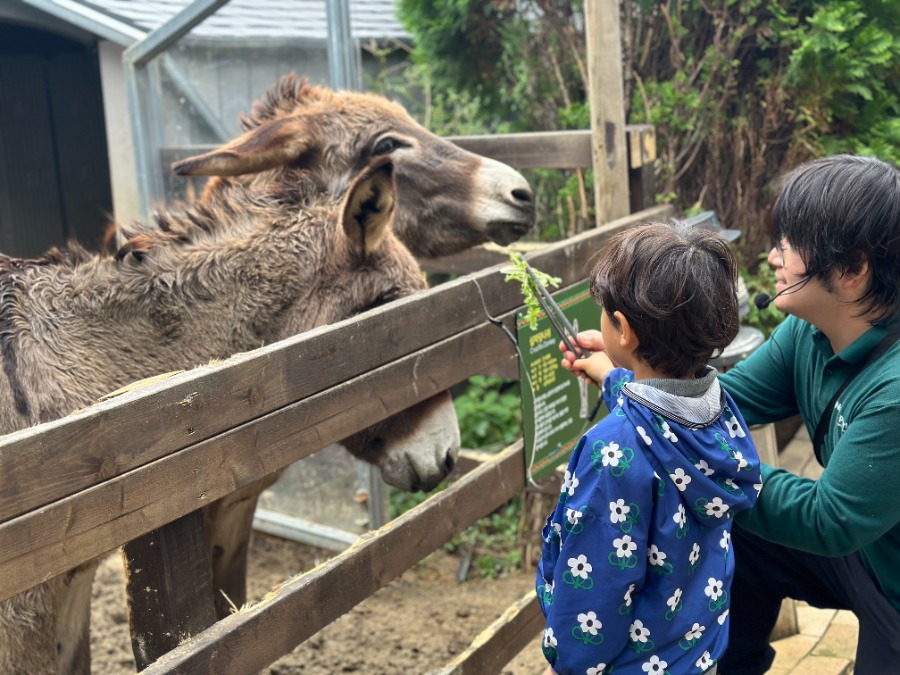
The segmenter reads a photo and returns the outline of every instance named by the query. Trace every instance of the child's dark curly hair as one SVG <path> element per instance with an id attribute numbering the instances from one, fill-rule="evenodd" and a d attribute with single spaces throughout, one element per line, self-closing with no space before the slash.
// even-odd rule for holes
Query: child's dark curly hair
<path id="1" fill-rule="evenodd" d="M 715 351 L 725 348 L 736 337 L 739 327 L 739 310 L 736 290 L 738 265 L 726 241 L 713 231 L 686 227 L 680 222 L 671 224 L 655 223 L 634 227 L 617 234 L 606 243 L 591 274 L 590 292 L 615 325 L 620 325 L 613 315 L 617 310 L 627 318 L 639 341 L 635 355 L 653 368 L 677 379 L 699 375 Z"/>

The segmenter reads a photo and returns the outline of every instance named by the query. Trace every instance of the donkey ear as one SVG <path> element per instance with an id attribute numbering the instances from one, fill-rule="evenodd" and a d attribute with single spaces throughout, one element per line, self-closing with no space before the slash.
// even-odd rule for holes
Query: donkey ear
<path id="1" fill-rule="evenodd" d="M 236 139 L 218 149 L 205 154 L 187 158 L 171 164 L 173 172 L 178 175 L 232 176 L 259 172 L 278 167 L 297 160 L 311 148 L 305 120 L 297 118 L 277 120 L 263 124 L 245 133 Z"/>
<path id="2" fill-rule="evenodd" d="M 363 255 L 376 249 L 380 244 L 393 219 L 395 200 L 395 190 L 393 178 L 393 165 L 389 157 L 380 158 L 365 168 L 350 187 L 344 199 L 342 210 L 342 221 L 344 230 L 354 247 L 362 251 Z"/>

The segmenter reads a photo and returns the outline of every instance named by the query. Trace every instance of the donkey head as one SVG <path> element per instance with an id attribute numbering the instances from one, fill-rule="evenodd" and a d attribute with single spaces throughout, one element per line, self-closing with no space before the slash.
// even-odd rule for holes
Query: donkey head
<path id="1" fill-rule="evenodd" d="M 489 240 L 506 245 L 524 235 L 534 223 L 535 215 L 532 190 L 523 176 L 505 164 L 469 152 L 431 133 L 414 121 L 402 107 L 378 95 L 345 91 L 336 92 L 311 85 L 291 74 L 281 79 L 242 121 L 246 133 L 215 151 L 176 162 L 172 170 L 179 175 L 218 176 L 208 184 L 204 199 L 213 199 L 227 176 L 246 176 L 241 180 L 255 184 L 274 182 L 289 185 L 297 182 L 298 175 L 309 176 L 321 191 L 341 195 L 354 176 L 375 157 L 391 156 L 398 202 L 393 227 L 401 241 L 418 257 L 433 257 L 455 253 Z"/>
<path id="2" fill-rule="evenodd" d="M 353 306 L 337 300 L 323 299 L 333 313 L 327 321 L 339 320 L 428 287 L 411 254 L 395 238 L 390 230 L 397 207 L 395 181 L 396 171 L 390 157 L 381 157 L 372 162 L 350 186 L 342 202 L 341 228 L 335 229 L 331 251 L 341 251 L 336 257 L 350 261 L 349 265 L 331 264 L 320 284 L 349 299 Z M 460 445 L 459 429 L 451 396 L 446 390 L 346 439 L 342 443 L 352 454 L 380 468 L 384 482 L 410 492 L 431 490 L 453 469 Z"/>

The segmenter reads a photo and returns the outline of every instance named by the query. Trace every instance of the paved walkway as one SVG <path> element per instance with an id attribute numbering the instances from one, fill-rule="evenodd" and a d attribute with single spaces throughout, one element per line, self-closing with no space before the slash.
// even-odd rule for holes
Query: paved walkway
<path id="1" fill-rule="evenodd" d="M 770 675 L 847 675 L 852 674 L 858 635 L 858 623 L 854 614 L 848 611 L 824 610 L 811 607 L 803 603 L 797 603 L 796 608 L 800 633 L 771 643 L 776 650 L 776 657 Z M 797 434 L 779 455 L 779 462 L 781 466 L 795 473 L 817 479 L 822 471 L 813 454 L 812 445 L 805 427 L 801 426 Z"/>

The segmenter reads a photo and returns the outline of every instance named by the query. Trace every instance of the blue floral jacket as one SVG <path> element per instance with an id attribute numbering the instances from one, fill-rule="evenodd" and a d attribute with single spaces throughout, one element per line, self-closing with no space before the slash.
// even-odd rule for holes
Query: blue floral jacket
<path id="1" fill-rule="evenodd" d="M 707 379 L 712 383 L 702 398 L 679 396 L 633 381 L 633 373 L 615 368 L 605 380 L 602 394 L 611 413 L 582 437 L 570 460 L 558 504 L 543 530 L 543 553 L 537 576 L 537 590 L 546 619 L 543 652 L 557 674 L 701 673 L 712 667 L 725 651 L 728 632 L 729 590 L 735 564 L 730 539 L 733 514 L 753 506 L 761 488 L 758 456 L 742 417 L 713 374 Z"/>

